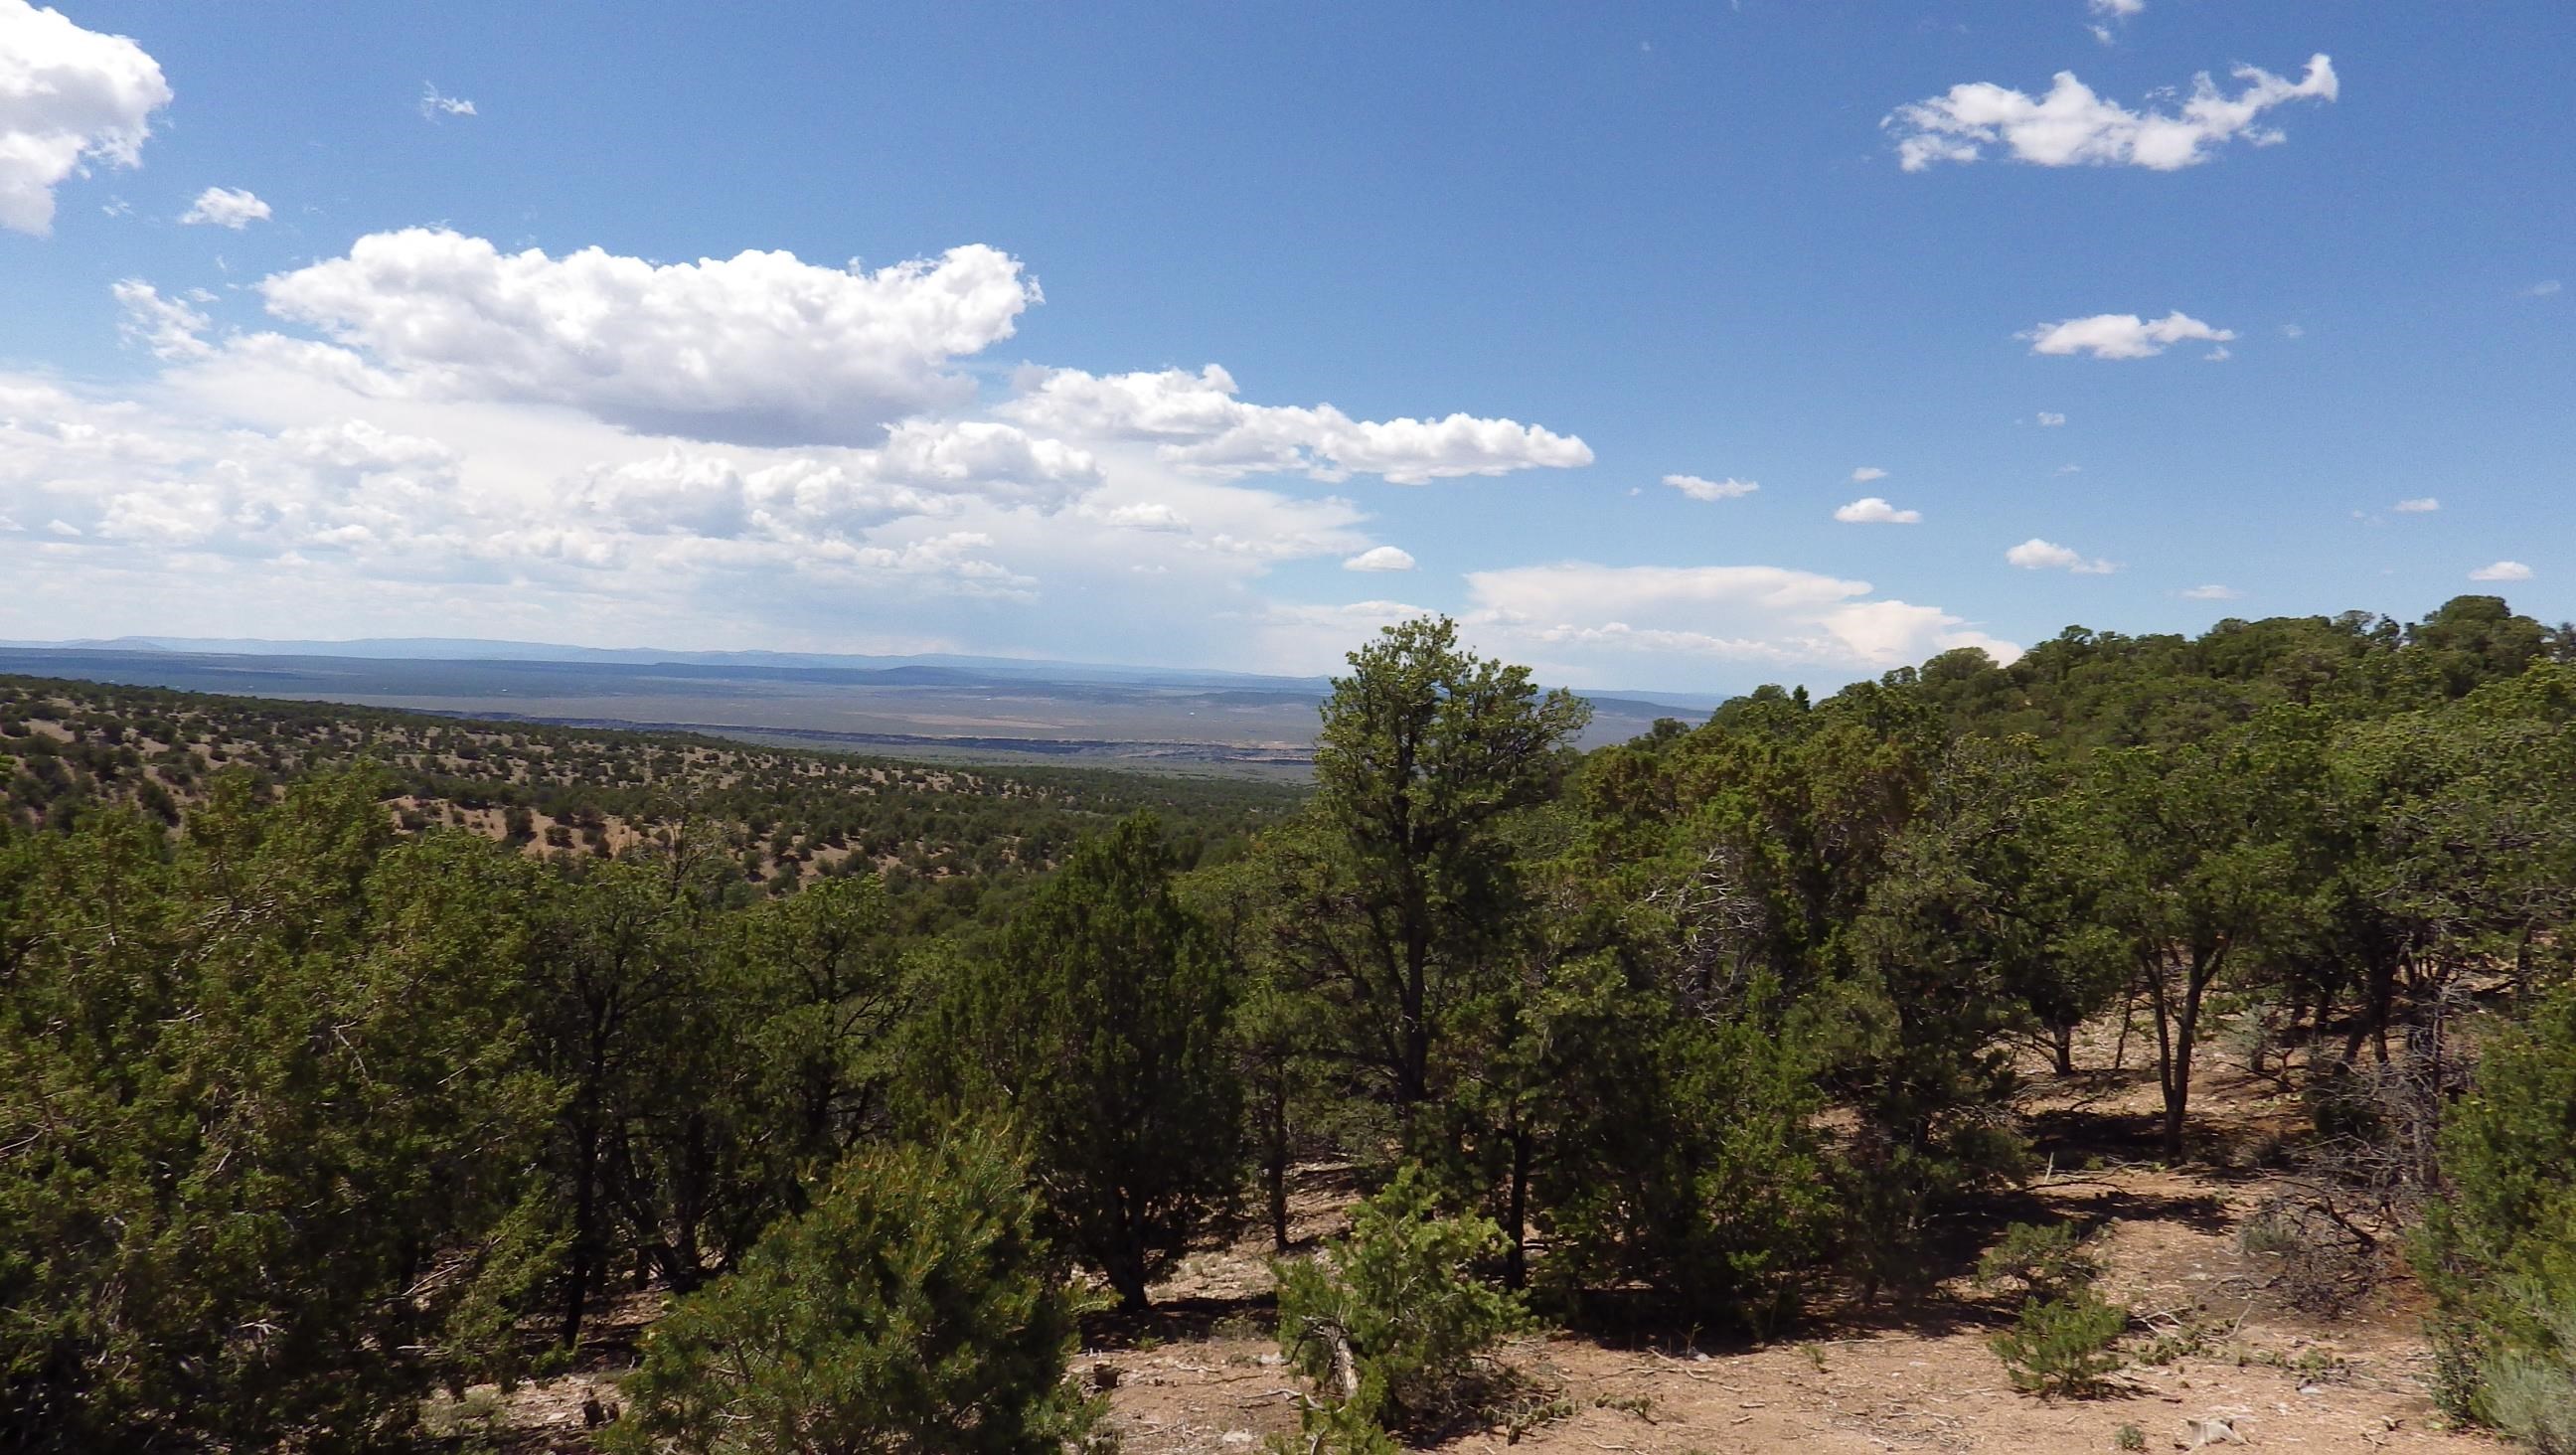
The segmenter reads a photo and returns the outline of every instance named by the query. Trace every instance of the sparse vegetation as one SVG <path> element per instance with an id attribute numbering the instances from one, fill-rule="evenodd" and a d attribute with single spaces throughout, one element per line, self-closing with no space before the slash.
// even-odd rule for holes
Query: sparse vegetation
<path id="1" fill-rule="evenodd" d="M 2014 1328 L 1996 1335 L 1991 1342 L 2016 1388 L 2039 1395 L 2084 1396 L 2098 1391 L 2104 1378 L 2122 1366 L 2115 1348 L 2130 1320 L 2129 1310 L 2105 1299 L 2089 1285 L 2080 1285 L 2063 1295 L 2027 1299 Z"/>
<path id="2" fill-rule="evenodd" d="M 1991 1286 L 2015 1282 L 2030 1296 L 2054 1299 L 2091 1284 L 2100 1272 L 2099 1262 L 2087 1248 L 2073 1224 L 2061 1222 L 2047 1225 L 2011 1224 L 2002 1239 L 1981 1257 L 1976 1275 L 1981 1283 Z"/>
<path id="3" fill-rule="evenodd" d="M 1475 1398 L 1486 1358 L 1497 1340 L 1528 1325 L 1527 1311 L 1517 1296 L 1493 1288 L 1479 1276 L 1479 1267 L 1500 1253 L 1501 1231 L 1484 1218 L 1439 1216 L 1425 1180 L 1408 1168 L 1386 1190 L 1354 1207 L 1351 1234 L 1313 1259 L 1283 1263 L 1279 1270 L 1280 1344 L 1285 1355 L 1318 1389 L 1307 1411 L 1306 1427 L 1336 1449 L 1375 1449 L 1389 1432 L 1427 1431 Z"/>

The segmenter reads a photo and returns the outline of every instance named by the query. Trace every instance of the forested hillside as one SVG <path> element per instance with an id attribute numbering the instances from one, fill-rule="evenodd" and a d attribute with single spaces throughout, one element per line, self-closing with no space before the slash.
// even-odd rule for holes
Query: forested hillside
<path id="1" fill-rule="evenodd" d="M 2411 626 L 2362 616 L 2226 624 L 2195 640 L 2070 632 L 2005 667 L 1963 652 L 1822 698 L 1769 688 L 1615 748 L 1576 753 L 1585 707 L 1417 620 L 1360 647 L 1324 709 L 1311 797 L 1093 775 L 963 774 L 728 746 L 10 680 L 1 745 L 17 765 L 0 861 L 0 1450 L 534 1448 L 696 1452 L 1226 1447 L 1267 1435 L 1306 1455 L 1485 1439 L 1637 1451 L 1734 1448 L 1754 1434 L 1963 1449 L 1978 1441 L 1935 1388 L 1856 1401 L 1832 1382 L 1884 1346 L 1977 1358 L 2013 1448 L 2141 1448 L 2164 1379 L 2196 1401 L 2266 1368 L 2288 1379 L 2276 1419 L 2320 1448 L 2367 1415 L 2376 1441 L 2482 1424 L 2549 1450 L 2576 1439 L 2576 993 L 2576 637 L 2468 597 Z M 1027 882 L 946 917 L 898 912 L 923 877 Z M 1833 1413 L 1814 1430 L 1774 1426 L 1752 1378 L 1813 1380 Z M 2221 1273 L 2156 1271 L 2140 1252 L 2189 1235 Z"/>
<path id="2" fill-rule="evenodd" d="M 266 786 L 365 761 L 386 772 L 399 825 L 414 833 L 436 824 L 462 827 L 539 855 L 605 856 L 697 832 L 741 869 L 729 897 L 783 893 L 824 876 L 874 872 L 911 914 L 939 918 L 969 913 L 982 896 L 1052 866 L 1079 836 L 1143 808 L 1159 813 L 1189 860 L 1294 806 L 1297 790 L 1247 781 L 1062 769 L 985 770 L 756 746 L 718 738 L 485 722 L 414 713 L 27 677 L 0 677 L 0 812 L 19 828 L 64 831 L 110 807 L 135 806 L 171 825 L 226 772 Z"/>

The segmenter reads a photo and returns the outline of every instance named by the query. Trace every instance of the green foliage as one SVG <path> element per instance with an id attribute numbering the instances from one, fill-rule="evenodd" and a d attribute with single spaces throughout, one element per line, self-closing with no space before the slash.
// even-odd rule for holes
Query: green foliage
<path id="1" fill-rule="evenodd" d="M 2097 1392 L 2104 1378 L 2122 1366 L 2115 1346 L 2128 1325 L 2129 1311 L 2108 1301 L 2086 1284 L 2062 1296 L 2026 1300 L 2014 1328 L 1994 1335 L 1989 1342 L 2017 1389 L 2047 1397 L 2057 1395 L 2080 1397 Z"/>
<path id="2" fill-rule="evenodd" d="M 1770 1333 L 1797 1316 L 1804 1287 L 1831 1245 L 1837 1213 L 1824 1144 L 1813 1122 L 1821 1101 L 1807 1044 L 1749 1016 L 1714 1023 L 1647 1005 L 1605 1025 L 1583 1074 L 1567 1084 L 1578 1120 L 1566 1140 L 1573 1152 L 1551 1170 L 1547 1185 L 1552 1249 L 1545 1276 L 1570 1296 L 1583 1289 L 1642 1282 L 1680 1321 Z"/>
<path id="3" fill-rule="evenodd" d="M 2010 1128 L 2013 1035 L 2082 1018 L 2108 983 L 2099 966 L 2117 960 L 2086 934 L 2059 850 L 2063 836 L 2045 793 L 2049 783 L 2026 744 L 1996 745 L 1971 741 L 1946 752 L 1923 791 L 1916 815 L 1890 843 L 1882 872 L 1845 939 L 1849 962 L 1811 1007 L 1831 1061 L 1833 1082 L 1859 1118 L 1844 1159 L 1845 1257 L 1869 1293 L 1886 1284 L 1912 1292 L 1926 1279 L 1928 1230 L 1943 1207 L 2020 1170 L 2022 1147 Z"/>
<path id="4" fill-rule="evenodd" d="M 1084 844 L 1014 919 L 989 964 L 961 975 L 953 1004 L 929 1034 L 943 1054 L 942 1090 L 968 1104 L 991 1103 L 1026 1129 L 1048 1212 L 1067 1244 L 1099 1267 L 1130 1310 L 1144 1307 L 1147 1289 L 1203 1230 L 1233 1215 L 1244 1169 L 1239 1073 L 1229 1035 L 1235 995 L 1208 926 L 1174 898 L 1171 860 L 1154 819 L 1141 815 Z"/>
<path id="5" fill-rule="evenodd" d="M 2522 1352 L 2503 1352 L 2490 1357 L 2481 1368 L 2481 1389 L 2474 1409 L 2486 1423 L 2542 1455 L 2576 1455 L 2576 1360 L 2569 1357 L 2569 1334 L 2576 1334 L 2576 1320 L 2563 1321 L 2556 1354 L 2546 1356 Z"/>
<path id="6" fill-rule="evenodd" d="M 2040 1225 L 2015 1223 L 2008 1226 L 2004 1236 L 1981 1256 L 1977 1272 L 1978 1283 L 1992 1287 L 2008 1281 L 2017 1283 L 2031 1295 L 2042 1298 L 2057 1298 L 2091 1285 L 2101 1268 L 2071 1221 Z"/>
<path id="7" fill-rule="evenodd" d="M 395 843 L 371 776 L 316 779 L 264 806 L 239 782 L 223 785 L 174 847 L 157 824 L 117 814 L 10 849 L 0 929 L 9 957 L 0 1024 L 0 1435 L 10 1448 L 108 1451 L 201 1446 L 369 1449 L 407 1429 L 422 1390 L 481 1373 L 500 1355 L 505 1310 L 546 1266 L 548 1227 L 526 1179 L 555 1091 L 527 1068 L 518 992 L 530 943 L 524 867 L 477 842 Z"/>
<path id="8" fill-rule="evenodd" d="M 1038 1229 L 1039 1209 L 1003 1134 L 964 1128 L 936 1146 L 868 1149 L 841 1167 L 809 1210 L 772 1228 L 733 1275 L 678 1302 L 646 1338 L 642 1366 L 622 1384 L 627 1416 L 607 1431 L 607 1449 L 632 1455 L 714 1455 L 932 1450 L 988 1455 L 1054 1455 L 1089 1426 L 1095 1411 L 1062 1377 L 1077 1342 L 1081 1300 L 1054 1278 Z"/>
<path id="9" fill-rule="evenodd" d="M 1479 658 L 1458 648 L 1455 624 L 1444 618 L 1401 622 L 1349 657 L 1350 675 L 1335 679 L 1317 739 L 1315 816 L 1329 832 L 1315 841 L 1309 879 L 1340 934 L 1306 962 L 1324 991 L 1349 1010 L 1349 1051 L 1384 1071 L 1394 1104 L 1407 1109 L 1434 1098 L 1434 1047 L 1452 1007 L 1468 993 L 1489 949 L 1515 925 L 1519 901 L 1512 856 L 1497 821 L 1549 798 L 1570 762 L 1569 742 L 1589 718 L 1589 706 L 1562 690 L 1539 694 L 1527 669 Z"/>
<path id="10" fill-rule="evenodd" d="M 2128 1327 L 2129 1311 L 2104 1299 L 2093 1286 L 2101 1268 L 2072 1223 L 2062 1222 L 2048 1225 L 2014 1224 L 1980 1260 L 1977 1277 L 1981 1285 L 2016 1283 L 2027 1292 L 2014 1329 L 1993 1335 L 1988 1344 L 2004 1363 L 2015 1388 L 2046 1397 L 2053 1394 L 2082 1396 L 2097 1392 L 2102 1380 L 2125 1362 L 2114 1347 Z"/>
<path id="11" fill-rule="evenodd" d="M 1479 1362 L 1500 1339 L 1529 1325 L 1522 1299 L 1485 1283 L 1477 1270 L 1502 1252 L 1501 1231 L 1486 1219 L 1439 1217 L 1427 1180 L 1408 1167 L 1383 1192 L 1354 1206 L 1351 1233 L 1314 1259 L 1278 1265 L 1280 1343 L 1291 1363 L 1324 1391 L 1307 1416 L 1309 1433 L 1325 1435 L 1339 1448 L 1369 1448 L 1368 1430 L 1416 1430 L 1453 1412 L 1474 1392 Z"/>
<path id="12" fill-rule="evenodd" d="M 2443 1365 L 2457 1376 L 2446 1393 L 2454 1412 L 2503 1425 L 2507 1416 L 2534 1421 L 2554 1370 L 2561 1379 L 2576 1365 L 2576 1177 L 2576 1029 L 2576 987 L 2562 987 L 2540 1001 L 2526 1023 L 2497 1038 L 2481 1062 L 2475 1091 L 2454 1109 L 2442 1142 L 2448 1194 L 2433 1204 L 2418 1246 L 2417 1265 L 2436 1300 L 2434 1334 Z"/>
<path id="13" fill-rule="evenodd" d="M 559 858 L 597 858 L 671 844 L 687 832 L 717 841 L 729 859 L 718 892 L 736 904 L 845 874 L 882 873 L 897 924 L 916 931 L 998 920 L 1077 838 L 1142 809 L 1162 816 L 1185 863 L 1231 852 L 1249 826 L 1284 815 L 1305 796 L 1294 785 L 1100 770 L 914 764 L 692 735 L 567 728 L 524 722 L 490 723 L 335 704 L 271 701 L 95 683 L 0 676 L 0 721 L 21 729 L 7 740 L 18 771 L 0 770 L 0 824 L 68 826 L 107 805 L 134 804 L 168 821 L 220 772 L 249 773 L 264 785 L 365 761 L 391 775 L 390 790 L 410 797 L 406 826 L 453 823 Z"/>
<path id="14" fill-rule="evenodd" d="M 973 1429 L 1032 1448 L 1080 1424 L 1052 1377 L 1067 1324 L 1037 1241 L 1096 1263 L 1132 1306 L 1188 1241 L 1223 1222 L 1255 1160 L 1285 1249 L 1291 1165 L 1314 1156 L 1403 1173 L 1329 1256 L 1283 1272 L 1288 1344 L 1329 1395 L 1310 1412 L 1308 1445 L 1381 1452 L 1474 1396 L 1480 1352 L 1520 1319 L 1525 1276 L 1571 1308 L 1776 1333 L 1830 1268 L 1870 1295 L 1924 1284 L 1962 1204 L 2018 1170 L 2012 1057 L 2035 1042 L 2072 1070 L 2071 1029 L 2133 987 L 2149 1006 L 2168 1153 L 2181 1153 L 2204 1023 L 2243 1019 L 2254 1052 L 2305 1045 L 2310 1064 L 2389 1063 L 2409 1099 L 2317 1094 L 2320 1125 L 2372 1182 L 2335 1194 L 2388 1227 L 2440 1189 L 2420 1247 L 2451 1405 L 2546 1443 L 2564 1390 L 2575 1301 L 2576 991 L 2545 997 L 2468 1085 L 2451 1020 L 2492 983 L 2519 1001 L 2564 978 L 2576 934 L 2576 639 L 2466 597 L 2412 627 L 2367 616 L 2223 623 L 2197 640 L 2070 631 L 2005 667 L 1963 651 L 1824 697 L 1771 687 L 1578 761 L 1583 704 L 1461 649 L 1452 623 L 1411 621 L 1356 651 L 1323 710 L 1314 794 L 1080 774 L 924 768 L 747 745 L 0 678 L 0 1447 L 359 1449 L 401 1439 L 423 1388 L 510 1373 L 540 1308 L 570 1346 L 601 1295 L 635 1277 L 677 1296 L 627 1442 L 702 1440 L 749 1413 L 766 1441 L 892 1409 L 944 1449 L 978 1397 L 1033 1411 Z M 1984 1269 L 2030 1298 L 2000 1349 L 2034 1390 L 2082 1392 L 2115 1366 L 2120 1312 L 2098 1298 L 2071 1228 L 2013 1229 Z M 1035 1178 L 984 1167 L 947 1132 L 960 1107 L 1006 1112 Z M 384 777 L 313 776 L 372 755 Z"/>

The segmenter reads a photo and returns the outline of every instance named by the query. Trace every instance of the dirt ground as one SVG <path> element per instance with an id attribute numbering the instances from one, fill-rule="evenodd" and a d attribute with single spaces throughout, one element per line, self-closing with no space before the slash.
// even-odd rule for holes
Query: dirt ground
<path id="1" fill-rule="evenodd" d="M 2131 1363 L 2099 1398 L 2043 1400 L 2014 1391 L 1986 1340 L 2010 1321 L 2018 1299 L 1976 1287 L 1966 1266 L 1913 1305 L 1868 1307 L 1826 1298 L 1807 1327 L 1765 1346 L 1660 1334 L 1625 1337 L 1559 1332 L 1516 1340 L 1502 1351 L 1523 1392 L 1433 1449 L 1523 1455 L 1719 1455 L 1723 1452 L 2090 1452 L 2119 1450 L 2126 1426 L 2148 1451 L 2240 1445 L 2249 1449 L 2502 1451 L 2488 1436 L 2446 1428 L 2425 1390 L 2431 1363 L 2412 1286 L 2399 1274 L 2353 1314 L 2327 1322 L 2286 1307 L 2264 1258 L 2239 1249 L 2238 1228 L 2278 1183 L 2265 1149 L 2297 1124 L 2296 1100 L 2278 1083 L 2226 1066 L 2211 1046 L 2195 1099 L 2196 1162 L 2170 1170 L 2151 1161 L 2155 1084 L 2130 1045 L 2129 1070 L 2032 1076 L 2026 1122 L 2045 1170 L 1989 1222 L 2072 1219 L 2095 1232 L 2105 1293 L 2136 1310 Z M 1143 1321 L 1099 1320 L 1072 1371 L 1108 1388 L 1110 1429 L 1133 1455 L 1252 1451 L 1296 1429 L 1300 1385 L 1273 1343 L 1267 1238 L 1254 1237 L 1188 1258 Z M 592 1389 L 613 1403 L 615 1373 L 632 1341 L 615 1338 L 594 1366 L 487 1405 L 517 1450 L 581 1451 L 582 1401 Z M 1296 1202 L 1301 1246 L 1339 1231 L 1349 1190 L 1329 1169 L 1309 1169 Z"/>

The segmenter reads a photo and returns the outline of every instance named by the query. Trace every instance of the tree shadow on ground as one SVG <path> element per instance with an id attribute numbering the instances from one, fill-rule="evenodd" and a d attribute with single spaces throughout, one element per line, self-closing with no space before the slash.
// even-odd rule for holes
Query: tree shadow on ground
<path id="1" fill-rule="evenodd" d="M 1106 1309 L 1084 1316 L 1081 1323 L 1084 1348 L 1094 1350 L 1130 1350 L 1181 1341 L 1196 1341 L 1227 1334 L 1271 1338 L 1276 1325 L 1276 1295 L 1266 1291 L 1234 1297 L 1177 1297 L 1158 1301 L 1142 1313 Z"/>
<path id="2" fill-rule="evenodd" d="M 1695 1355 L 1739 1355 L 1806 1339 L 1902 1333 L 1928 1338 L 1998 1327 L 2011 1320 L 1998 1306 L 1935 1284 L 1907 1295 L 1888 1293 L 1865 1305 L 1852 1287 L 1829 1281 L 1818 1285 L 1798 1317 L 1761 1333 L 1690 1310 L 1643 1289 L 1587 1290 L 1578 1298 L 1545 1310 L 1562 1328 L 1604 1348 L 1687 1359 Z"/>

